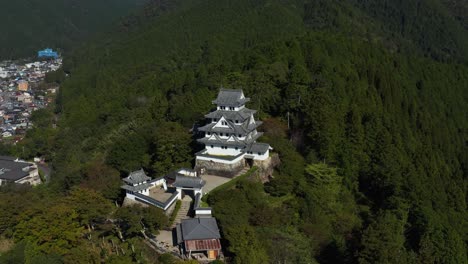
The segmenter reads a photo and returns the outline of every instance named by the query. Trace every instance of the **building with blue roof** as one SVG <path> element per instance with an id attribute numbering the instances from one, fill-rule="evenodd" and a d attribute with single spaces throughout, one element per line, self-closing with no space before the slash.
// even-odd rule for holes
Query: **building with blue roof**
<path id="1" fill-rule="evenodd" d="M 57 52 L 52 50 L 53 49 L 47 48 L 46 49 L 38 51 L 38 57 L 41 58 L 52 58 L 57 59 L 59 56 Z"/>

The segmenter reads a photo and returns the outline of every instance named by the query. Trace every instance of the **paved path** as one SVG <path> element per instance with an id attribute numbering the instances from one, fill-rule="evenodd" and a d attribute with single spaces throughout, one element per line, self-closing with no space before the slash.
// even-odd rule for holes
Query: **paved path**
<path id="1" fill-rule="evenodd" d="M 176 227 L 176 224 L 181 223 L 181 220 L 189 218 L 189 212 L 192 200 L 190 197 L 191 196 L 186 195 L 181 201 L 181 207 L 179 211 L 178 211 L 174 221 L 171 227 L 171 229 Z"/>
<path id="2" fill-rule="evenodd" d="M 204 194 L 208 193 L 215 188 L 231 180 L 230 178 L 223 177 L 211 175 L 202 175 L 202 177 L 201 178 L 206 181 L 206 185 L 203 188 L 203 192 Z"/>

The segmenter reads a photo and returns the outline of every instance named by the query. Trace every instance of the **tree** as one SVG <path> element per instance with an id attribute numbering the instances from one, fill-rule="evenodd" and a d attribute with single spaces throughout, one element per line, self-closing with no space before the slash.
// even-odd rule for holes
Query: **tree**
<path id="1" fill-rule="evenodd" d="M 365 264 L 368 263 L 406 263 L 408 255 L 405 250 L 404 245 L 405 239 L 404 234 L 405 216 L 399 216 L 392 212 L 388 211 L 380 211 L 375 221 L 369 225 L 363 233 L 361 245 L 362 247 L 358 254 L 359 263 Z"/>
<path id="2" fill-rule="evenodd" d="M 47 254 L 51 254 L 52 253 L 62 255 L 66 254 L 71 249 L 79 245 L 84 234 L 84 230 L 79 223 L 79 216 L 77 212 L 64 204 L 59 204 L 51 207 L 47 210 L 29 218 L 23 219 L 16 226 L 14 236 L 18 241 L 23 239 L 31 243 L 40 251 Z"/>
<path id="3" fill-rule="evenodd" d="M 114 142 L 112 146 L 107 154 L 107 163 L 113 167 L 124 173 L 128 173 L 135 170 L 147 165 L 149 161 L 148 148 L 148 143 L 143 136 L 136 131 L 133 131 L 129 134 L 122 138 L 119 138 L 119 141 Z"/>
<path id="4" fill-rule="evenodd" d="M 337 169 L 330 167 L 324 163 L 318 163 L 309 165 L 305 168 L 308 178 L 311 183 L 311 187 L 310 192 L 313 198 L 313 203 L 314 203 L 323 210 L 329 213 L 335 213 L 341 209 L 339 203 L 339 198 L 343 188 L 342 183 L 342 177 L 337 174 Z"/>
<path id="5" fill-rule="evenodd" d="M 190 159 L 192 158 L 190 146 L 191 141 L 191 137 L 187 130 L 179 124 L 174 122 L 163 122 L 158 126 L 154 132 L 154 137 L 153 168 L 159 175 L 163 175 L 168 172 L 179 167 L 184 166 L 188 167 Z"/>
<path id="6" fill-rule="evenodd" d="M 106 199 L 116 200 L 119 196 L 121 192 L 120 185 L 121 187 L 121 180 L 119 172 L 115 169 L 105 164 L 100 159 L 96 159 L 98 160 L 91 161 L 87 168 L 86 167 L 84 173 L 85 179 L 80 186 L 94 190 L 102 194 Z"/>
<path id="7" fill-rule="evenodd" d="M 226 229 L 225 232 L 226 239 L 230 240 L 230 244 L 228 250 L 234 254 L 234 263 L 243 264 L 257 264 L 268 263 L 269 258 L 265 250 L 262 246 L 256 234 L 255 230 L 251 227 L 247 225 L 234 225 Z"/>
<path id="8" fill-rule="evenodd" d="M 143 207 L 139 205 L 129 206 L 120 208 L 117 212 L 115 217 L 119 218 L 119 225 L 125 237 L 129 238 L 141 235 L 143 230 L 147 230 L 151 233 L 157 233 L 157 230 L 166 227 L 168 224 L 168 219 L 162 210 L 154 207 Z"/>
<path id="9" fill-rule="evenodd" d="M 84 188 L 76 187 L 70 191 L 68 196 L 64 200 L 64 202 L 69 208 L 73 208 L 78 214 L 77 218 L 81 224 L 88 227 L 88 230 L 91 230 L 91 227 L 94 221 L 103 220 L 107 218 L 110 213 L 112 209 L 112 204 L 107 200 L 99 193 L 93 190 L 88 189 Z"/>

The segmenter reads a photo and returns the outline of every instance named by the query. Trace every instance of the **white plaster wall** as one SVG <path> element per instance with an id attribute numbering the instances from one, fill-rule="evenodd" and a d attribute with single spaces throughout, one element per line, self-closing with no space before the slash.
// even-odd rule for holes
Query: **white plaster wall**
<path id="1" fill-rule="evenodd" d="M 269 150 L 268 150 L 262 155 L 258 155 L 258 153 L 254 153 L 254 160 L 266 160 L 269 156 Z"/>
<path id="2" fill-rule="evenodd" d="M 135 195 L 132 194 L 127 191 L 126 196 L 128 198 L 133 200 L 137 200 L 135 198 Z"/>
<path id="3" fill-rule="evenodd" d="M 208 216 L 212 215 L 212 211 L 210 210 L 206 210 L 206 209 L 204 210 L 196 210 L 195 213 L 197 216 Z"/>
<path id="4" fill-rule="evenodd" d="M 235 147 L 228 146 L 228 148 L 226 149 L 222 149 L 221 146 L 217 145 L 213 145 L 213 148 L 211 148 L 211 145 L 206 145 L 206 147 L 208 154 L 213 155 L 232 156 L 236 156 L 241 153 L 241 149 L 236 150 Z"/>

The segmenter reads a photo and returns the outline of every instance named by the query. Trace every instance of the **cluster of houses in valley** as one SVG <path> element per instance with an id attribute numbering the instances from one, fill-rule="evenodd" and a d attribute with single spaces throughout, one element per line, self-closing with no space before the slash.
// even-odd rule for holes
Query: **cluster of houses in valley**
<path id="1" fill-rule="evenodd" d="M 58 88 L 57 86 L 48 87 L 46 90 L 39 90 L 38 87 L 44 81 L 46 73 L 58 70 L 62 65 L 62 60 L 55 51 L 48 50 L 53 53 L 44 53 L 44 51 L 39 51 L 37 59 L 33 60 L 11 61 L 4 61 L 0 62 L 0 140 L 13 140 L 14 143 L 22 139 L 26 130 L 32 126 L 29 119 L 33 111 L 47 106 L 53 100 L 51 95 L 55 94 Z"/>
<path id="2" fill-rule="evenodd" d="M 192 258 L 202 261 L 208 261 L 222 257 L 221 237 L 216 220 L 212 215 L 212 209 L 202 202 L 202 198 L 209 190 L 205 189 L 210 185 L 210 189 L 246 172 L 249 167 L 270 163 L 270 153 L 271 147 L 267 144 L 256 141 L 263 134 L 256 129 L 262 124 L 254 118 L 255 110 L 248 109 L 245 105 L 250 100 L 244 96 L 243 90 L 221 89 L 217 97 L 213 102 L 216 106 L 215 110 L 206 115 L 206 125 L 197 129 L 204 134 L 198 141 L 206 147 L 196 154 L 196 161 L 194 169 L 183 168 L 163 176 L 152 179 L 142 170 L 133 172 L 127 177 L 123 179 L 124 183 L 122 187 L 126 192 L 125 204 L 139 203 L 148 206 L 155 206 L 170 214 L 174 208 L 177 200 L 190 200 L 190 206 L 185 215 L 181 219 L 177 219 L 175 227 L 172 231 L 175 239 L 172 244 L 183 258 Z M 225 180 L 218 181 L 217 177 Z"/>

